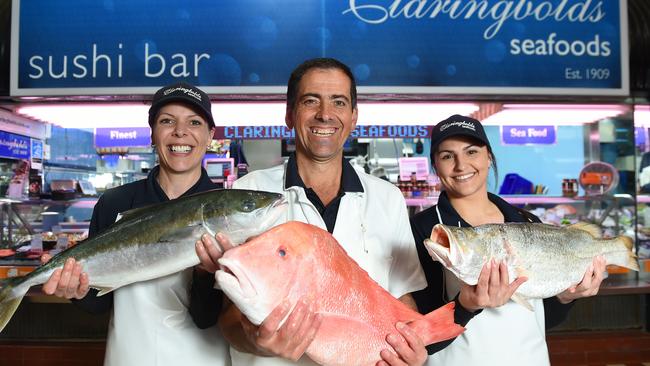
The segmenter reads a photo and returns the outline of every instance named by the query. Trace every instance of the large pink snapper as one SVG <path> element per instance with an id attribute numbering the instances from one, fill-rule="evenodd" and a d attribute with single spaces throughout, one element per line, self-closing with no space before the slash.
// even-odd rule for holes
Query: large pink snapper
<path id="1" fill-rule="evenodd" d="M 463 332 L 464 328 L 454 323 L 453 302 L 426 315 L 413 311 L 381 287 L 352 259 L 346 253 L 330 233 L 312 225 L 298 222 L 288 222 L 272 229 L 242 245 L 227 251 L 219 261 L 223 269 L 216 273 L 218 285 L 250 321 L 258 325 L 285 299 L 289 299 L 293 306 L 302 297 L 314 299 L 315 310 L 322 318 L 322 322 L 314 340 L 305 353 L 317 363 L 325 365 L 373 365 L 380 360 L 380 350 L 392 348 L 384 339 L 390 333 L 396 333 L 395 324 L 399 321 L 409 324 L 427 345 L 455 337 Z"/>

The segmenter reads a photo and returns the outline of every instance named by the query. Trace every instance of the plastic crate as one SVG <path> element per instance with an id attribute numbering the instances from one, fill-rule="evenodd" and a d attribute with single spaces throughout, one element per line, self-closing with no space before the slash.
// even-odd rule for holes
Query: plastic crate
<path id="1" fill-rule="evenodd" d="M 501 195 L 530 194 L 532 194 L 534 187 L 532 182 L 522 177 L 515 173 L 508 173 L 504 178 L 504 180 L 500 188 L 499 193 Z"/>

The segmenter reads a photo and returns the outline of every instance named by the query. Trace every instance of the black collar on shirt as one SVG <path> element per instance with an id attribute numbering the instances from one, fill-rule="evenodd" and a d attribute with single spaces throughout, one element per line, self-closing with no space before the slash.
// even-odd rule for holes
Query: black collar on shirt
<path id="1" fill-rule="evenodd" d="M 307 197 L 317 210 L 321 216 L 329 232 L 332 234 L 335 226 L 341 199 L 346 192 L 364 192 L 363 187 L 357 174 L 347 159 L 342 159 L 342 166 L 341 187 L 336 197 L 326 206 L 323 203 L 314 190 L 309 187 L 305 187 L 304 183 L 299 174 L 295 154 L 291 154 L 287 163 L 285 174 L 285 188 L 295 186 L 303 188 Z"/>
<path id="2" fill-rule="evenodd" d="M 164 202 L 170 200 L 156 179 L 161 168 L 157 165 L 149 172 L 147 179 L 147 191 L 156 195 L 159 202 Z M 211 181 L 205 169 L 201 168 L 201 176 L 197 182 L 178 198 L 209 190 L 219 188 L 216 184 Z"/>
<path id="3" fill-rule="evenodd" d="M 364 192 L 364 189 L 356 172 L 347 159 L 344 158 L 342 162 L 341 192 Z M 285 176 L 285 188 L 296 186 L 304 188 L 307 188 L 298 173 L 298 169 L 295 154 L 293 153 L 289 156 Z"/>
<path id="4" fill-rule="evenodd" d="M 458 213 L 451 204 L 445 190 L 439 196 L 437 205 L 444 225 L 457 226 L 459 221 L 462 227 L 468 227 L 472 226 L 460 217 Z M 498 196 L 488 192 L 488 197 L 491 202 L 494 203 L 504 216 L 504 222 L 527 222 L 529 221 L 521 210 L 513 206 Z"/>

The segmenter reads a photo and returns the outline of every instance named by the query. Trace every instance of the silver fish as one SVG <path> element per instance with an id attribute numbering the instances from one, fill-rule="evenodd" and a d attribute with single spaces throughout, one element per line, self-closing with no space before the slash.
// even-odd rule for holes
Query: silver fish
<path id="1" fill-rule="evenodd" d="M 46 282 L 57 267 L 61 269 L 68 258 L 75 258 L 88 274 L 91 288 L 100 289 L 100 296 L 123 286 L 168 275 L 198 264 L 199 260 L 195 252 L 195 242 L 205 233 L 212 235 L 220 231 L 229 236 L 233 243 L 240 243 L 252 236 L 262 233 L 277 223 L 286 206 L 282 194 L 257 191 L 227 189 L 223 190 L 213 190 L 129 211 L 123 214 L 122 218 L 100 234 L 84 241 L 56 255 L 47 263 L 25 276 L 6 279 L 0 283 L 0 332 L 6 326 L 29 288 Z"/>
<path id="2" fill-rule="evenodd" d="M 519 287 L 512 299 L 532 310 L 527 298 L 547 298 L 558 294 L 580 281 L 595 256 L 602 255 L 608 263 L 625 267 L 638 271 L 639 267 L 633 249 L 634 245 L 631 238 L 624 236 L 608 239 L 600 239 L 600 228 L 592 224 L 580 223 L 565 227 L 536 223 L 508 223 L 504 224 L 489 224 L 473 227 L 455 227 L 438 224 L 434 226 L 430 239 L 425 239 L 424 243 L 430 255 L 462 281 L 471 285 L 477 284 L 482 265 L 491 259 L 507 263 L 509 277 L 511 281 L 520 276 L 525 276 L 529 279 Z"/>

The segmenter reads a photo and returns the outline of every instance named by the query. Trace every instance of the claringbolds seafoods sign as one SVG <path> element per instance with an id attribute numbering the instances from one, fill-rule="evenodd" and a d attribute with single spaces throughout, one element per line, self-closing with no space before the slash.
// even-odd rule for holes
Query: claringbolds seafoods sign
<path id="1" fill-rule="evenodd" d="M 17 96 L 38 95 L 151 93 L 159 86 L 180 78 L 198 84 L 211 93 L 284 93 L 290 70 L 309 57 L 334 57 L 350 65 L 364 93 L 422 93 L 626 95 L 628 90 L 627 4 L 625 0 L 255 0 L 201 0 L 187 1 L 165 0 L 13 0 L 12 35 L 11 94 Z"/>

